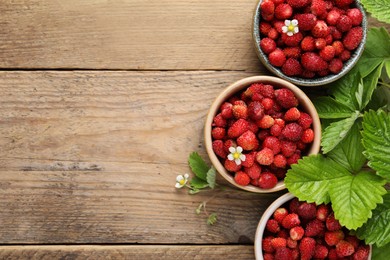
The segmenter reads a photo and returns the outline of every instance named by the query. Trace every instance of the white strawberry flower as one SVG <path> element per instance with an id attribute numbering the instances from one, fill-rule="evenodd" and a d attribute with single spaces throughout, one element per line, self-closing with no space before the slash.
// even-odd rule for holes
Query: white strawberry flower
<path id="1" fill-rule="evenodd" d="M 189 178 L 189 174 L 186 174 L 182 175 L 178 175 L 176 178 L 176 183 L 175 187 L 179 189 L 183 187 L 187 184 Z"/>
<path id="2" fill-rule="evenodd" d="M 292 35 L 297 33 L 299 32 L 298 21 L 295 19 L 291 20 L 285 20 L 284 23 L 285 24 L 282 28 L 282 32 L 287 34 L 288 36 L 292 36 Z"/>
<path id="3" fill-rule="evenodd" d="M 235 147 L 231 146 L 229 149 L 230 154 L 227 156 L 228 160 L 232 161 L 234 160 L 237 165 L 240 165 L 242 161 L 245 161 L 246 159 L 246 157 L 243 153 L 242 155 L 243 149 L 243 148 L 239 146 Z"/>

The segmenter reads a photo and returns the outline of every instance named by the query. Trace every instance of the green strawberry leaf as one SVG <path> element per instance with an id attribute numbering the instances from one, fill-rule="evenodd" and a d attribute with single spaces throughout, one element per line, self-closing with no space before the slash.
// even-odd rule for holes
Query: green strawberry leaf
<path id="1" fill-rule="evenodd" d="M 194 174 L 200 179 L 207 182 L 207 172 L 209 171 L 209 167 L 197 152 L 194 152 L 190 154 L 188 161 L 190 167 Z"/>
<path id="2" fill-rule="evenodd" d="M 367 160 L 363 154 L 364 148 L 361 142 L 361 132 L 360 134 L 361 124 L 356 122 L 352 127 L 350 131 L 347 135 L 344 140 L 339 143 L 333 150 L 328 153 L 328 156 L 351 172 L 358 172 L 362 167 Z"/>
<path id="3" fill-rule="evenodd" d="M 372 169 L 376 170 L 378 175 L 390 180 L 390 114 L 380 110 L 376 112 L 372 110 L 365 113 L 363 117 L 363 129 L 362 133 L 363 139 L 363 144 L 366 149 L 364 153 L 368 160 L 369 160 L 368 164 Z"/>
<path id="4" fill-rule="evenodd" d="M 361 172 L 356 175 L 349 174 L 333 181 L 329 186 L 329 193 L 336 219 L 340 220 L 340 224 L 350 229 L 356 229 L 362 226 L 372 215 L 372 211 L 378 204 L 383 202 L 382 196 L 386 193 L 386 189 L 382 186 L 387 182 L 384 179 L 370 172 Z"/>
<path id="5" fill-rule="evenodd" d="M 390 243 L 389 243 L 384 246 L 379 248 L 375 245 L 373 245 L 372 254 L 371 260 L 386 260 L 390 254 Z"/>
<path id="6" fill-rule="evenodd" d="M 212 166 L 207 173 L 207 182 L 210 188 L 214 189 L 216 182 L 216 169 Z"/>
<path id="7" fill-rule="evenodd" d="M 329 94 L 334 97 L 336 101 L 343 104 L 348 107 L 352 110 L 356 110 L 357 108 L 354 103 L 351 91 L 352 86 L 357 85 L 360 80 L 360 78 L 357 73 L 358 73 L 356 69 L 353 69 L 343 77 L 329 85 L 328 86 L 329 90 Z"/>
<path id="8" fill-rule="evenodd" d="M 209 215 L 207 220 L 207 224 L 210 225 L 214 225 L 217 221 L 218 220 L 217 215 L 216 213 L 213 213 Z"/>
<path id="9" fill-rule="evenodd" d="M 190 182 L 190 186 L 195 189 L 202 189 L 207 187 L 210 185 L 205 181 L 204 181 L 196 176 L 192 178 Z"/>
<path id="10" fill-rule="evenodd" d="M 390 111 L 390 88 L 387 87 L 382 85 L 378 85 L 373 94 L 370 101 L 366 107 L 365 109 L 369 110 L 370 109 L 375 110 L 382 109 L 385 111 Z"/>
<path id="11" fill-rule="evenodd" d="M 372 212 L 372 216 L 361 228 L 357 229 L 357 234 L 360 239 L 364 239 L 366 243 L 372 244 L 375 243 L 379 248 L 390 242 L 390 192 L 389 192 L 383 196 L 383 204 L 379 204 Z"/>
<path id="12" fill-rule="evenodd" d="M 350 174 L 346 169 L 334 161 L 321 155 L 311 155 L 299 160 L 297 164 L 293 164 L 288 172 L 284 181 L 286 186 L 289 191 L 301 200 L 304 200 L 310 202 L 314 202 L 318 204 L 331 202 L 328 192 L 328 187 L 331 182 L 336 179 L 336 180 L 345 176 L 349 176 Z"/>
<path id="13" fill-rule="evenodd" d="M 388 23 L 390 23 L 390 0 L 361 0 L 361 2 L 367 11 L 374 17 L 380 21 Z"/>
<path id="14" fill-rule="evenodd" d="M 385 65 L 386 73 L 389 78 L 390 76 L 390 60 L 387 60 L 384 65 Z"/>
<path id="15" fill-rule="evenodd" d="M 322 150 L 324 154 L 328 153 L 329 152 L 337 146 L 345 137 L 348 133 L 355 122 L 359 115 L 359 111 L 355 111 L 347 118 L 330 124 L 325 130 L 323 133 L 321 140 Z"/>
<path id="16" fill-rule="evenodd" d="M 350 116 L 353 111 L 350 107 L 328 96 L 321 96 L 323 97 L 316 98 L 313 102 L 320 118 L 334 119 L 341 118 L 345 118 Z"/>

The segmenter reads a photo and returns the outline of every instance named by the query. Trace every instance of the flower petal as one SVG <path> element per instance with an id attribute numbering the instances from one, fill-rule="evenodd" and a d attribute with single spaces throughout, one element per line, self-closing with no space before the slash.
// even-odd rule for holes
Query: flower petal
<path id="1" fill-rule="evenodd" d="M 287 33 L 288 36 L 293 36 L 293 32 L 289 31 Z"/>
<path id="2" fill-rule="evenodd" d="M 176 181 L 179 182 L 184 179 L 183 175 L 179 175 L 176 177 Z"/>
<path id="3" fill-rule="evenodd" d="M 298 21 L 295 19 L 294 18 L 291 22 L 292 25 L 297 26 L 298 25 Z"/>
<path id="4" fill-rule="evenodd" d="M 236 150 L 238 153 L 242 153 L 243 149 L 242 147 L 238 146 L 237 146 Z"/>
<path id="5" fill-rule="evenodd" d="M 298 27 L 294 27 L 294 32 L 295 34 L 299 32 L 299 28 Z"/>
<path id="6" fill-rule="evenodd" d="M 230 147 L 229 148 L 229 152 L 231 153 L 235 153 L 236 152 L 236 148 L 232 146 Z"/>
<path id="7" fill-rule="evenodd" d="M 287 26 L 289 26 L 291 22 L 290 20 L 285 20 L 284 24 Z"/>
<path id="8" fill-rule="evenodd" d="M 185 174 L 184 177 L 185 180 L 188 180 L 189 176 L 189 174 Z"/>
<path id="9" fill-rule="evenodd" d="M 231 154 L 229 154 L 227 158 L 229 159 L 227 160 L 233 161 L 234 159 L 233 155 Z"/>
<path id="10" fill-rule="evenodd" d="M 183 187 L 185 185 L 180 185 L 180 183 L 176 183 L 175 188 L 179 188 L 178 189 Z"/>
<path id="11" fill-rule="evenodd" d="M 287 26 L 283 26 L 282 28 L 282 32 L 285 33 L 289 30 L 288 29 Z"/>
<path id="12" fill-rule="evenodd" d="M 246 159 L 246 156 L 243 154 L 240 155 L 240 160 L 243 161 L 247 160 Z"/>
<path id="13" fill-rule="evenodd" d="M 236 165 L 241 165 L 241 161 L 242 160 L 238 159 L 233 160 L 235 161 Z"/>

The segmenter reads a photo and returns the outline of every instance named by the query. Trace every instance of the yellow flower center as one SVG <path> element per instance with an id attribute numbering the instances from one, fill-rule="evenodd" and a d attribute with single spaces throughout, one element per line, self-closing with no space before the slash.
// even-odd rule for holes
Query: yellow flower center
<path id="1" fill-rule="evenodd" d="M 239 159 L 240 157 L 240 153 L 236 152 L 233 154 L 233 158 L 235 159 Z"/>
<path id="2" fill-rule="evenodd" d="M 287 31 L 294 32 L 294 30 L 295 26 L 291 24 L 290 24 L 287 29 L 289 30 Z"/>
<path id="3" fill-rule="evenodd" d="M 183 179 L 179 181 L 180 185 L 184 185 L 185 183 L 185 179 Z"/>

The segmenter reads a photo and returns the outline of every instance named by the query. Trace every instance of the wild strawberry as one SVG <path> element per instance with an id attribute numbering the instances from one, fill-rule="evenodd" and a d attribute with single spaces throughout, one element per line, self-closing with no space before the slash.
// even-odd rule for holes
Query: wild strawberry
<path id="1" fill-rule="evenodd" d="M 349 5 L 354 1 L 352 0 L 334 0 L 334 1 L 336 5 L 336 6 L 341 7 L 345 7 Z"/>
<path id="2" fill-rule="evenodd" d="M 328 259 L 331 260 L 337 260 L 339 259 L 337 255 L 336 249 L 334 248 L 330 248 L 328 252 Z"/>
<path id="3" fill-rule="evenodd" d="M 280 4 L 284 3 L 284 0 L 270 0 L 274 2 L 275 6 L 279 5 Z"/>
<path id="4" fill-rule="evenodd" d="M 298 141 L 297 143 L 296 141 L 297 149 L 301 151 L 304 150 L 305 150 L 305 149 L 307 145 L 301 141 Z"/>
<path id="5" fill-rule="evenodd" d="M 299 226 L 300 224 L 301 223 L 298 215 L 294 213 L 290 213 L 284 218 L 282 222 L 282 226 L 287 229 L 290 229 L 296 226 Z"/>
<path id="6" fill-rule="evenodd" d="M 292 35 L 293 36 L 288 36 L 287 34 L 283 34 L 282 37 L 283 40 L 286 45 L 292 47 L 299 46 L 299 45 L 303 38 L 303 34 L 300 32 L 297 33 Z"/>
<path id="7" fill-rule="evenodd" d="M 313 121 L 312 117 L 308 114 L 304 112 L 301 112 L 300 114 L 300 118 L 298 120 L 298 124 L 304 129 L 306 129 L 310 127 Z"/>
<path id="8" fill-rule="evenodd" d="M 277 32 L 281 34 L 282 32 L 283 34 L 283 30 L 282 28 L 284 25 L 284 21 L 278 20 L 274 20 L 273 22 L 273 26 L 277 31 Z"/>
<path id="9" fill-rule="evenodd" d="M 283 49 L 284 55 L 285 53 L 286 58 L 291 58 L 298 59 L 300 57 L 301 53 L 301 49 L 298 47 L 287 47 Z"/>
<path id="10" fill-rule="evenodd" d="M 268 148 L 264 148 L 256 154 L 256 161 L 261 165 L 269 165 L 273 163 L 274 158 L 274 154 L 272 150 Z"/>
<path id="11" fill-rule="evenodd" d="M 273 40 L 277 40 L 279 36 L 279 34 L 275 28 L 271 28 L 268 33 L 267 35 L 268 37 L 269 38 Z"/>
<path id="12" fill-rule="evenodd" d="M 347 235 L 349 236 L 346 236 L 344 240 L 348 242 L 353 245 L 353 246 L 356 251 L 359 245 L 360 241 L 357 237 L 352 235 Z"/>
<path id="13" fill-rule="evenodd" d="M 340 18 L 341 14 L 341 13 L 338 9 L 334 9 L 330 11 L 329 11 L 327 15 L 326 20 L 328 25 L 336 25 L 339 18 Z"/>
<path id="14" fill-rule="evenodd" d="M 298 149 L 294 154 L 287 158 L 287 165 L 297 164 L 295 163 L 297 163 L 300 158 L 301 160 L 301 155 Z"/>
<path id="15" fill-rule="evenodd" d="M 249 131 L 249 130 L 245 132 L 237 138 L 237 144 L 243 148 L 243 149 L 249 151 L 258 148 L 258 146 L 259 144 L 255 134 L 251 131 Z"/>
<path id="16" fill-rule="evenodd" d="M 325 69 L 317 72 L 317 75 L 321 77 L 325 77 L 325 76 L 329 75 L 330 72 L 328 68 Z"/>
<path id="17" fill-rule="evenodd" d="M 276 44 L 274 40 L 269 38 L 263 38 L 260 42 L 260 46 L 264 53 L 268 54 L 275 50 L 276 48 Z"/>
<path id="18" fill-rule="evenodd" d="M 326 226 L 329 231 L 336 231 L 341 229 L 341 226 L 338 220 L 334 218 L 334 213 L 332 213 L 327 217 L 326 222 Z"/>
<path id="19" fill-rule="evenodd" d="M 322 15 L 326 14 L 326 3 L 322 0 L 312 0 L 311 6 L 310 8 L 312 13 L 318 17 L 318 16 L 322 16 Z"/>
<path id="20" fill-rule="evenodd" d="M 370 250 L 368 246 L 364 245 L 365 246 L 359 246 L 357 250 L 354 251 L 356 252 L 352 255 L 352 259 L 355 260 L 366 260 L 368 259 L 369 251 Z"/>
<path id="21" fill-rule="evenodd" d="M 288 260 L 292 259 L 292 250 L 286 247 L 281 247 L 283 248 L 277 248 L 274 257 L 275 260 Z"/>
<path id="22" fill-rule="evenodd" d="M 260 6 L 261 12 L 262 14 L 267 15 L 273 15 L 275 10 L 275 4 L 271 1 L 263 1 Z"/>
<path id="23" fill-rule="evenodd" d="M 282 70 L 285 75 L 290 76 L 297 76 L 301 74 L 302 72 L 302 67 L 300 63 L 297 59 L 292 58 L 288 58 L 282 67 Z"/>
<path id="24" fill-rule="evenodd" d="M 298 247 L 298 241 L 294 240 L 290 237 L 288 237 L 287 240 L 287 247 L 293 249 Z"/>
<path id="25" fill-rule="evenodd" d="M 277 49 L 270 53 L 268 57 L 269 61 L 272 65 L 276 67 L 280 67 L 285 63 L 286 59 L 285 55 L 281 49 L 277 48 Z"/>
<path id="26" fill-rule="evenodd" d="M 258 90 L 260 94 L 264 96 L 266 98 L 273 98 L 274 96 L 274 87 L 272 85 L 266 84 L 262 84 L 259 86 L 259 90 Z"/>
<path id="27" fill-rule="evenodd" d="M 333 59 L 335 55 L 335 50 L 333 46 L 329 45 L 325 46 L 319 53 L 321 58 L 326 61 L 329 61 Z"/>
<path id="28" fill-rule="evenodd" d="M 313 14 L 307 13 L 303 13 L 305 14 L 297 14 L 293 17 L 298 20 L 299 29 L 303 31 L 308 31 L 312 30 L 316 23 L 317 19 L 315 15 Z"/>
<path id="29" fill-rule="evenodd" d="M 272 28 L 271 24 L 267 22 L 261 21 L 263 22 L 260 22 L 259 26 L 259 30 L 262 35 L 268 35 L 269 30 Z"/>
<path id="30" fill-rule="evenodd" d="M 281 141 L 281 150 L 282 154 L 286 157 L 289 157 L 293 155 L 297 148 L 295 143 L 294 142 L 286 141 L 282 140 L 284 141 Z"/>
<path id="31" fill-rule="evenodd" d="M 257 133 L 259 129 L 259 128 L 256 123 L 252 121 L 248 121 L 248 130 L 252 131 L 253 133 Z"/>
<path id="32" fill-rule="evenodd" d="M 274 120 L 271 116 L 267 115 L 264 115 L 262 119 L 261 119 L 256 122 L 259 127 L 263 129 L 265 129 L 269 128 L 274 124 Z"/>
<path id="33" fill-rule="evenodd" d="M 233 116 L 238 119 L 240 118 L 245 119 L 247 119 L 248 115 L 248 109 L 246 105 L 247 104 L 236 104 L 238 105 L 233 105 L 232 109 L 233 113 Z"/>
<path id="34" fill-rule="evenodd" d="M 287 19 L 291 17 L 293 12 L 293 8 L 288 4 L 286 4 L 282 3 L 282 4 L 277 5 L 275 9 L 275 13 L 274 14 L 277 19 L 283 20 Z"/>
<path id="35" fill-rule="evenodd" d="M 259 179 L 261 172 L 261 168 L 257 163 L 253 163 L 252 166 L 244 169 L 245 173 L 247 173 L 250 178 L 253 179 Z"/>
<path id="36" fill-rule="evenodd" d="M 317 38 L 316 40 L 315 38 L 314 45 L 315 43 L 315 48 L 318 50 L 323 50 L 321 49 L 325 48 L 326 44 L 326 40 L 323 38 Z"/>
<path id="37" fill-rule="evenodd" d="M 356 49 L 359 45 L 362 40 L 363 36 L 363 31 L 362 27 L 354 27 L 350 30 L 349 30 L 343 40 L 344 47 L 350 51 Z"/>
<path id="38" fill-rule="evenodd" d="M 301 139 L 303 133 L 303 129 L 302 128 L 299 124 L 295 123 L 288 123 L 283 129 L 281 135 L 284 138 L 290 141 L 294 141 L 295 142 Z"/>
<path id="39" fill-rule="evenodd" d="M 279 125 L 275 124 L 270 128 L 270 133 L 271 135 L 276 137 L 280 136 L 281 133 L 283 128 Z"/>
<path id="40" fill-rule="evenodd" d="M 243 160 L 241 163 L 244 168 L 245 166 L 245 172 L 247 173 L 249 172 L 246 172 L 246 168 L 252 167 L 254 163 L 255 159 L 256 152 L 254 150 L 253 152 L 246 154 L 245 153 L 246 158 L 244 162 Z"/>
<path id="41" fill-rule="evenodd" d="M 220 140 L 225 138 L 226 134 L 226 132 L 225 128 L 219 127 L 214 127 L 212 130 L 211 135 L 212 133 L 212 138 L 216 140 Z"/>
<path id="42" fill-rule="evenodd" d="M 342 61 L 346 61 L 350 59 L 351 55 L 351 52 L 348 50 L 344 50 L 339 56 Z"/>
<path id="43" fill-rule="evenodd" d="M 344 239 L 344 234 L 342 230 L 337 230 L 339 231 L 331 231 L 325 232 L 325 240 L 326 244 L 330 246 L 334 246 L 338 244 L 340 241 Z"/>
<path id="44" fill-rule="evenodd" d="M 259 93 L 260 87 L 264 84 L 260 83 L 254 83 L 250 85 L 244 92 L 245 96 L 249 98 L 252 98 L 255 93 Z"/>
<path id="45" fill-rule="evenodd" d="M 278 223 L 282 223 L 282 221 L 288 214 L 288 212 L 286 208 L 281 207 L 277 209 L 276 209 L 274 213 L 273 212 L 273 217 Z"/>
<path id="46" fill-rule="evenodd" d="M 328 251 L 329 251 L 327 247 L 323 245 L 319 245 L 317 244 L 314 250 L 314 256 L 312 256 L 316 259 L 325 259 L 328 255 Z"/>
<path id="47" fill-rule="evenodd" d="M 277 233 L 277 237 L 281 237 L 287 239 L 289 236 L 288 232 L 284 229 L 282 229 Z"/>
<path id="48" fill-rule="evenodd" d="M 344 240 L 341 240 L 336 246 L 336 250 L 338 257 L 344 257 L 352 255 L 355 251 L 353 245 L 348 242 Z"/>
<path id="49" fill-rule="evenodd" d="M 279 139 L 273 136 L 269 136 L 265 138 L 262 145 L 263 148 L 268 148 L 272 150 L 273 154 L 277 154 L 279 153 L 281 149 L 281 145 Z"/>
<path id="50" fill-rule="evenodd" d="M 269 98 L 264 98 L 261 102 L 261 103 L 263 106 L 265 110 L 269 110 L 270 109 L 274 106 L 274 102 L 273 99 Z"/>
<path id="51" fill-rule="evenodd" d="M 244 186 L 245 186 L 249 185 L 250 181 L 250 178 L 246 173 L 242 171 L 237 171 L 234 177 L 235 182 L 239 185 Z"/>
<path id="52" fill-rule="evenodd" d="M 275 175 L 269 172 L 264 172 L 260 175 L 259 182 L 259 187 L 263 189 L 270 189 L 276 186 L 276 185 L 278 181 Z"/>
<path id="53" fill-rule="evenodd" d="M 224 149 L 227 154 L 229 152 L 229 148 L 232 147 L 237 147 L 236 141 L 231 139 L 229 139 L 225 141 L 224 144 Z"/>
<path id="54" fill-rule="evenodd" d="M 331 34 L 333 39 L 335 40 L 339 40 L 342 39 L 342 33 L 334 26 L 329 26 L 330 34 Z"/>
<path id="55" fill-rule="evenodd" d="M 225 118 L 223 117 L 221 113 L 217 114 L 213 119 L 213 121 L 212 126 L 221 127 L 226 127 L 227 123 Z"/>
<path id="56" fill-rule="evenodd" d="M 281 126 L 283 128 L 285 125 L 285 121 L 281 118 L 275 118 L 275 120 L 274 124 Z"/>
<path id="57" fill-rule="evenodd" d="M 214 140 L 212 143 L 212 147 L 215 154 L 221 158 L 226 158 L 227 154 L 227 153 L 224 149 L 224 145 L 222 140 Z"/>
<path id="58" fill-rule="evenodd" d="M 332 44 L 333 47 L 335 51 L 335 56 L 339 56 L 344 50 L 344 46 L 341 41 L 334 41 Z"/>
<path id="59" fill-rule="evenodd" d="M 262 129 L 262 130 L 259 131 L 257 135 L 258 139 L 261 141 L 266 140 L 264 139 L 268 136 L 270 136 L 270 132 L 267 130 Z"/>
<path id="60" fill-rule="evenodd" d="M 329 214 L 329 210 L 330 211 L 328 206 L 324 204 L 322 204 L 317 207 L 316 218 L 321 221 L 325 221 Z"/>
<path id="61" fill-rule="evenodd" d="M 348 15 L 341 15 L 337 22 L 336 27 L 340 32 L 345 32 L 349 31 L 352 27 L 352 22 Z"/>
<path id="62" fill-rule="evenodd" d="M 311 36 L 305 36 L 301 42 L 300 46 L 303 51 L 314 51 L 316 47 L 315 44 L 314 38 Z"/>
<path id="63" fill-rule="evenodd" d="M 301 260 L 308 260 L 312 258 L 314 254 L 315 250 L 316 242 L 313 238 L 309 237 L 303 237 L 299 245 L 299 249 L 301 254 Z"/>
<path id="64" fill-rule="evenodd" d="M 273 162 L 276 167 L 281 168 L 285 168 L 287 163 L 287 159 L 281 154 L 277 154 L 274 158 L 274 162 Z"/>
<path id="65" fill-rule="evenodd" d="M 290 236 L 290 238 L 296 241 L 301 240 L 303 237 L 305 232 L 303 228 L 304 227 L 298 226 L 294 226 L 296 227 L 291 228 L 289 232 Z"/>
<path id="66" fill-rule="evenodd" d="M 341 59 L 335 58 L 336 59 L 332 59 L 329 63 L 329 69 L 332 73 L 336 74 L 340 72 L 341 71 L 343 67 L 343 63 Z"/>
<path id="67" fill-rule="evenodd" d="M 310 143 L 313 142 L 314 138 L 314 132 L 313 130 L 309 128 L 310 129 L 305 129 L 303 132 L 301 139 L 302 142 L 308 144 L 306 143 Z"/>
<path id="68" fill-rule="evenodd" d="M 241 106 L 246 106 L 246 102 L 245 101 L 240 99 L 235 99 L 237 100 L 232 101 L 233 107 L 234 105 Z"/>
<path id="69" fill-rule="evenodd" d="M 263 260 L 274 260 L 274 255 L 269 253 L 264 253 L 263 256 Z"/>
<path id="70" fill-rule="evenodd" d="M 305 230 L 305 236 L 312 237 L 314 237 L 324 233 L 325 229 L 325 223 L 317 219 L 315 219 L 307 223 Z"/>
<path id="71" fill-rule="evenodd" d="M 358 8 L 351 8 L 353 9 L 348 9 L 347 12 L 348 17 L 350 18 L 353 26 L 357 26 L 361 24 L 363 17 L 362 13 L 361 12 Z"/>
<path id="72" fill-rule="evenodd" d="M 289 108 L 298 106 L 298 100 L 295 96 L 293 92 L 291 90 L 284 88 L 280 88 L 282 89 L 277 89 L 275 92 L 276 102 L 281 106 L 286 109 L 290 109 Z"/>
<path id="73" fill-rule="evenodd" d="M 278 222 L 277 221 L 273 219 L 269 219 L 266 224 L 266 230 L 272 233 L 276 233 L 280 231 L 280 227 Z"/>
<path id="74" fill-rule="evenodd" d="M 286 239 L 284 238 L 278 237 L 271 239 L 271 245 L 272 245 L 274 249 L 285 247 L 286 247 L 287 243 Z M 275 220 L 276 224 L 278 223 Z"/>
<path id="75" fill-rule="evenodd" d="M 297 198 L 295 198 L 291 200 L 289 204 L 289 209 L 291 213 L 297 213 L 298 209 L 300 205 L 301 204 Z"/>
<path id="76" fill-rule="evenodd" d="M 309 5 L 310 1 L 311 0 L 287 0 L 287 3 L 293 7 L 295 9 L 299 9 L 304 7 L 308 5 Z"/>
<path id="77" fill-rule="evenodd" d="M 332 45 L 333 41 L 333 38 L 331 34 L 329 34 L 329 35 L 325 37 L 326 44 L 328 45 Z"/>
<path id="78" fill-rule="evenodd" d="M 285 115 L 284 116 L 284 120 L 287 121 L 295 121 L 299 119 L 300 117 L 300 111 L 295 107 L 293 107 L 286 111 Z"/>
<path id="79" fill-rule="evenodd" d="M 269 236 L 262 239 L 262 247 L 263 251 L 269 253 L 273 253 L 275 250 L 272 246 L 271 242 L 273 238 L 272 236 Z"/>
<path id="80" fill-rule="evenodd" d="M 312 203 L 302 202 L 298 208 L 297 213 L 302 219 L 308 220 L 312 219 L 316 217 L 316 207 L 314 203 Z"/>
<path id="81" fill-rule="evenodd" d="M 311 31 L 312 35 L 317 38 L 325 38 L 328 34 L 329 36 L 330 31 L 327 25 L 324 21 L 320 20 L 317 20 L 315 25 Z M 318 0 L 318 1 L 322 1 L 323 2 L 322 0 Z M 314 2 L 316 0 L 312 1 Z"/>
<path id="82" fill-rule="evenodd" d="M 248 107 L 248 114 L 251 119 L 257 121 L 255 120 L 260 120 L 264 115 L 264 108 L 260 101 L 254 101 L 250 103 Z"/>
<path id="83" fill-rule="evenodd" d="M 237 165 L 235 161 L 231 161 L 227 159 L 226 159 L 224 163 L 224 168 L 228 171 L 233 172 L 237 172 L 241 169 L 241 165 Z"/>
<path id="84" fill-rule="evenodd" d="M 229 127 L 228 132 L 228 137 L 231 138 L 236 138 L 238 137 L 248 130 L 248 121 L 247 121 L 244 119 L 239 119 L 233 123 L 232 126 Z"/>
<path id="85" fill-rule="evenodd" d="M 301 62 L 303 67 L 308 70 L 316 72 L 326 69 L 327 69 L 328 65 L 327 62 L 322 59 L 318 54 L 311 52 L 305 52 L 301 57 Z"/>

